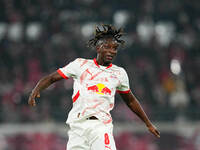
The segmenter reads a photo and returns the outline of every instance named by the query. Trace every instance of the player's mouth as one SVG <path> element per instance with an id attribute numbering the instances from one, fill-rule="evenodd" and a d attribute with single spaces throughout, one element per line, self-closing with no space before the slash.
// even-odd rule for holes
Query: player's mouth
<path id="1" fill-rule="evenodd" d="M 106 55 L 106 59 L 110 61 L 114 60 L 113 59 L 113 56 L 108 55 L 107 57 Z"/>

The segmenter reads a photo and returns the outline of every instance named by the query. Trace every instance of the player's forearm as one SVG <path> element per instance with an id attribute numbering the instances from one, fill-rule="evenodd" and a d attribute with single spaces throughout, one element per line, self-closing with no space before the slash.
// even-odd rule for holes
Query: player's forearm
<path id="1" fill-rule="evenodd" d="M 62 79 L 64 79 L 56 72 L 58 71 L 54 72 L 50 74 L 49 75 L 44 77 L 40 80 L 32 91 L 32 93 L 36 92 L 40 92 L 48 87 L 53 83 Z"/>
<path id="2" fill-rule="evenodd" d="M 45 76 L 47 77 L 44 77 L 40 80 L 32 91 L 32 93 L 36 92 L 40 92 L 50 86 L 53 82 L 50 78 L 51 77 Z"/>
<path id="3" fill-rule="evenodd" d="M 151 126 L 152 124 L 150 120 L 148 118 L 146 114 L 140 104 L 136 97 L 131 93 L 133 92 L 130 92 L 130 93 L 123 96 L 122 96 L 128 107 L 142 120 L 143 120 L 147 127 Z"/>
<path id="4" fill-rule="evenodd" d="M 147 126 L 150 126 L 151 124 L 151 123 L 143 109 L 137 99 L 135 97 L 135 100 L 134 100 L 128 104 L 132 111 L 134 111 L 137 115 L 138 116 L 144 121 Z"/>

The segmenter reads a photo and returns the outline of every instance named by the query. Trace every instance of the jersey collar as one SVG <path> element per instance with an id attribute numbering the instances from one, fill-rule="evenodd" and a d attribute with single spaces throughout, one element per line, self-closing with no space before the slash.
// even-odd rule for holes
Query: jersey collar
<path id="1" fill-rule="evenodd" d="M 96 58 L 93 59 L 93 60 L 95 64 L 99 69 L 100 67 L 100 66 L 97 62 Z M 112 63 L 110 63 L 109 66 L 106 67 L 107 70 L 109 68 L 112 67 Z"/>

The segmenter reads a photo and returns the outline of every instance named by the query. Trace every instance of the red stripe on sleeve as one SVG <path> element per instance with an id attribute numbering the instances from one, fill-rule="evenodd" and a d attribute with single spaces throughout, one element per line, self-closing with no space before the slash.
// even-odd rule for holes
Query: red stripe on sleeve
<path id="1" fill-rule="evenodd" d="M 68 79 L 69 78 L 65 75 L 63 73 L 59 68 L 57 71 L 64 79 Z"/>
<path id="2" fill-rule="evenodd" d="M 79 90 L 73 98 L 72 97 L 73 103 L 77 100 L 80 95 Z"/>
<path id="3" fill-rule="evenodd" d="M 126 94 L 130 92 L 130 89 L 126 91 L 121 91 L 117 90 L 118 93 L 121 93 Z"/>

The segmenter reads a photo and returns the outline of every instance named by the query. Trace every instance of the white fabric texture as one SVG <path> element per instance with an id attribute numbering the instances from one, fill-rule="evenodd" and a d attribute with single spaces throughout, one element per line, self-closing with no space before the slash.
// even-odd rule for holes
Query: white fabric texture
<path id="1" fill-rule="evenodd" d="M 96 60 L 88 59 L 78 58 L 67 65 L 62 68 L 58 69 L 58 73 L 65 78 L 69 78 L 72 77 L 74 81 L 72 98 L 73 100 L 73 107 L 68 116 L 67 123 L 75 122 L 86 118 L 91 116 L 95 116 L 101 121 L 105 124 L 112 123 L 112 118 L 109 112 L 113 109 L 114 103 L 114 98 L 116 91 L 123 92 L 129 92 L 130 90 L 128 77 L 126 71 L 122 68 L 115 65 L 111 64 L 107 67 L 103 66 L 97 64 Z"/>
<path id="2" fill-rule="evenodd" d="M 113 128 L 112 124 L 103 124 L 101 121 L 97 120 L 84 120 L 86 121 L 81 121 L 74 123 L 70 124 L 70 129 L 68 133 L 69 137 L 69 140 L 67 146 L 67 150 L 116 150 L 116 148 L 113 135 Z"/>

